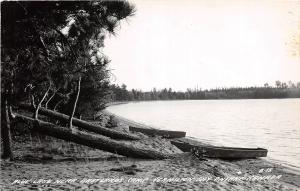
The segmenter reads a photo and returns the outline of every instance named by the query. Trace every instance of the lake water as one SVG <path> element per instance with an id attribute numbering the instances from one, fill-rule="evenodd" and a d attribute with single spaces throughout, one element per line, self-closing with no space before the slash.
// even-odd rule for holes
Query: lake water
<path id="1" fill-rule="evenodd" d="M 196 100 L 174 101 L 160 101 L 140 102 L 111 106 L 107 110 L 115 114 L 140 123 L 162 129 L 179 130 L 187 132 L 187 136 L 194 137 L 200 141 L 216 145 L 240 147 L 261 147 L 269 149 L 268 159 L 281 164 L 293 167 L 300 168 L 300 99 L 255 99 L 250 100 Z"/>

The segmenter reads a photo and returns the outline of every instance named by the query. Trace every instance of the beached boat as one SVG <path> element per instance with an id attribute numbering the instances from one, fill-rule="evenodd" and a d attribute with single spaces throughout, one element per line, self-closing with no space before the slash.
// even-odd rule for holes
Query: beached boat
<path id="1" fill-rule="evenodd" d="M 146 135 L 155 136 L 155 135 L 164 137 L 165 138 L 181 138 L 186 136 L 186 132 L 180 131 L 161 130 L 152 128 L 144 128 L 129 126 L 129 130 L 135 132 L 140 132 L 146 134 Z"/>
<path id="2" fill-rule="evenodd" d="M 177 141 L 172 141 L 170 142 L 181 150 L 185 152 L 188 152 L 197 150 L 197 153 L 201 155 L 203 157 L 213 158 L 230 159 L 244 159 L 251 158 L 266 157 L 267 155 L 268 150 L 267 149 L 259 148 L 246 148 L 226 147 L 221 147 L 202 145 L 196 145 L 189 143 L 176 140 Z"/>

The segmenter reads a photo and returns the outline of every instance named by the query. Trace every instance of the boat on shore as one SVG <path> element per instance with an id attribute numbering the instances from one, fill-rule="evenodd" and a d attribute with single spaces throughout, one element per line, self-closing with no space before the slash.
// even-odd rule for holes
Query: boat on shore
<path id="1" fill-rule="evenodd" d="M 247 148 L 227 147 L 222 147 L 203 145 L 198 145 L 185 142 L 178 140 L 172 140 L 171 143 L 184 152 L 195 152 L 195 149 L 200 156 L 202 157 L 212 158 L 229 159 L 245 159 L 262 157 L 266 157 L 267 155 L 268 150 L 267 149 L 259 148 Z"/>
<path id="2" fill-rule="evenodd" d="M 129 126 L 129 130 L 135 132 L 140 132 L 147 135 L 152 136 L 161 136 L 165 138 L 182 138 L 186 136 L 186 132 L 181 131 L 177 131 L 163 130 L 151 128 L 143 128 L 131 126 Z"/>

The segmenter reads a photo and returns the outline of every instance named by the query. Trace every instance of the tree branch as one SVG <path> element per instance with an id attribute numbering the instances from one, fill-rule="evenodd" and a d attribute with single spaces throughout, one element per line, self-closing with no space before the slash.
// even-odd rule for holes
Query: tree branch
<path id="1" fill-rule="evenodd" d="M 65 43 L 67 43 L 67 44 L 69 47 L 73 57 L 73 58 L 75 62 L 77 57 L 75 53 L 75 52 L 72 47 L 67 38 L 61 31 L 54 27 L 51 28 L 54 30 L 61 36 Z"/>
<path id="2" fill-rule="evenodd" d="M 72 124 L 73 116 L 74 116 L 77 104 L 80 92 L 80 90 L 81 86 L 80 88 L 81 82 L 81 77 L 79 77 L 78 82 L 77 93 L 73 108 L 72 112 L 69 119 L 69 128 L 72 129 Z"/>
<path id="3" fill-rule="evenodd" d="M 63 102 L 63 98 L 62 100 L 58 101 L 54 107 L 53 110 L 56 111 L 56 108 Z"/>
<path id="4" fill-rule="evenodd" d="M 47 101 L 45 104 L 45 108 L 48 108 L 48 104 L 56 94 L 57 92 L 57 90 L 58 92 L 60 88 L 58 88 L 58 89 L 54 91 L 52 95 Z"/>
<path id="5" fill-rule="evenodd" d="M 39 102 L 37 106 L 36 105 L 36 109 L 34 115 L 34 119 L 38 119 L 38 111 L 41 106 L 42 103 L 48 94 L 48 93 L 50 90 L 51 86 L 51 82 L 49 82 L 49 86 L 47 90 L 42 98 Z"/>

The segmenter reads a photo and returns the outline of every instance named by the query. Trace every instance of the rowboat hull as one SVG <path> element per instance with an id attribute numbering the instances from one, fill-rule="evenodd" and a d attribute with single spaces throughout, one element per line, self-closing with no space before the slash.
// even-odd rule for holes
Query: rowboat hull
<path id="1" fill-rule="evenodd" d="M 139 132 L 143 133 L 147 135 L 154 136 L 161 136 L 165 138 L 181 138 L 186 136 L 186 132 L 180 131 L 176 131 L 162 130 L 146 128 L 141 128 L 137 127 L 129 126 L 129 130 L 135 132 Z"/>
<path id="2" fill-rule="evenodd" d="M 184 152 L 189 152 L 193 149 L 195 149 L 204 157 L 212 158 L 231 159 L 246 159 L 251 158 L 266 157 L 267 155 L 268 150 L 267 149 L 259 148 L 246 148 L 226 147 L 220 147 L 201 145 L 194 145 L 186 142 L 176 141 L 172 141 L 170 142 Z"/>

